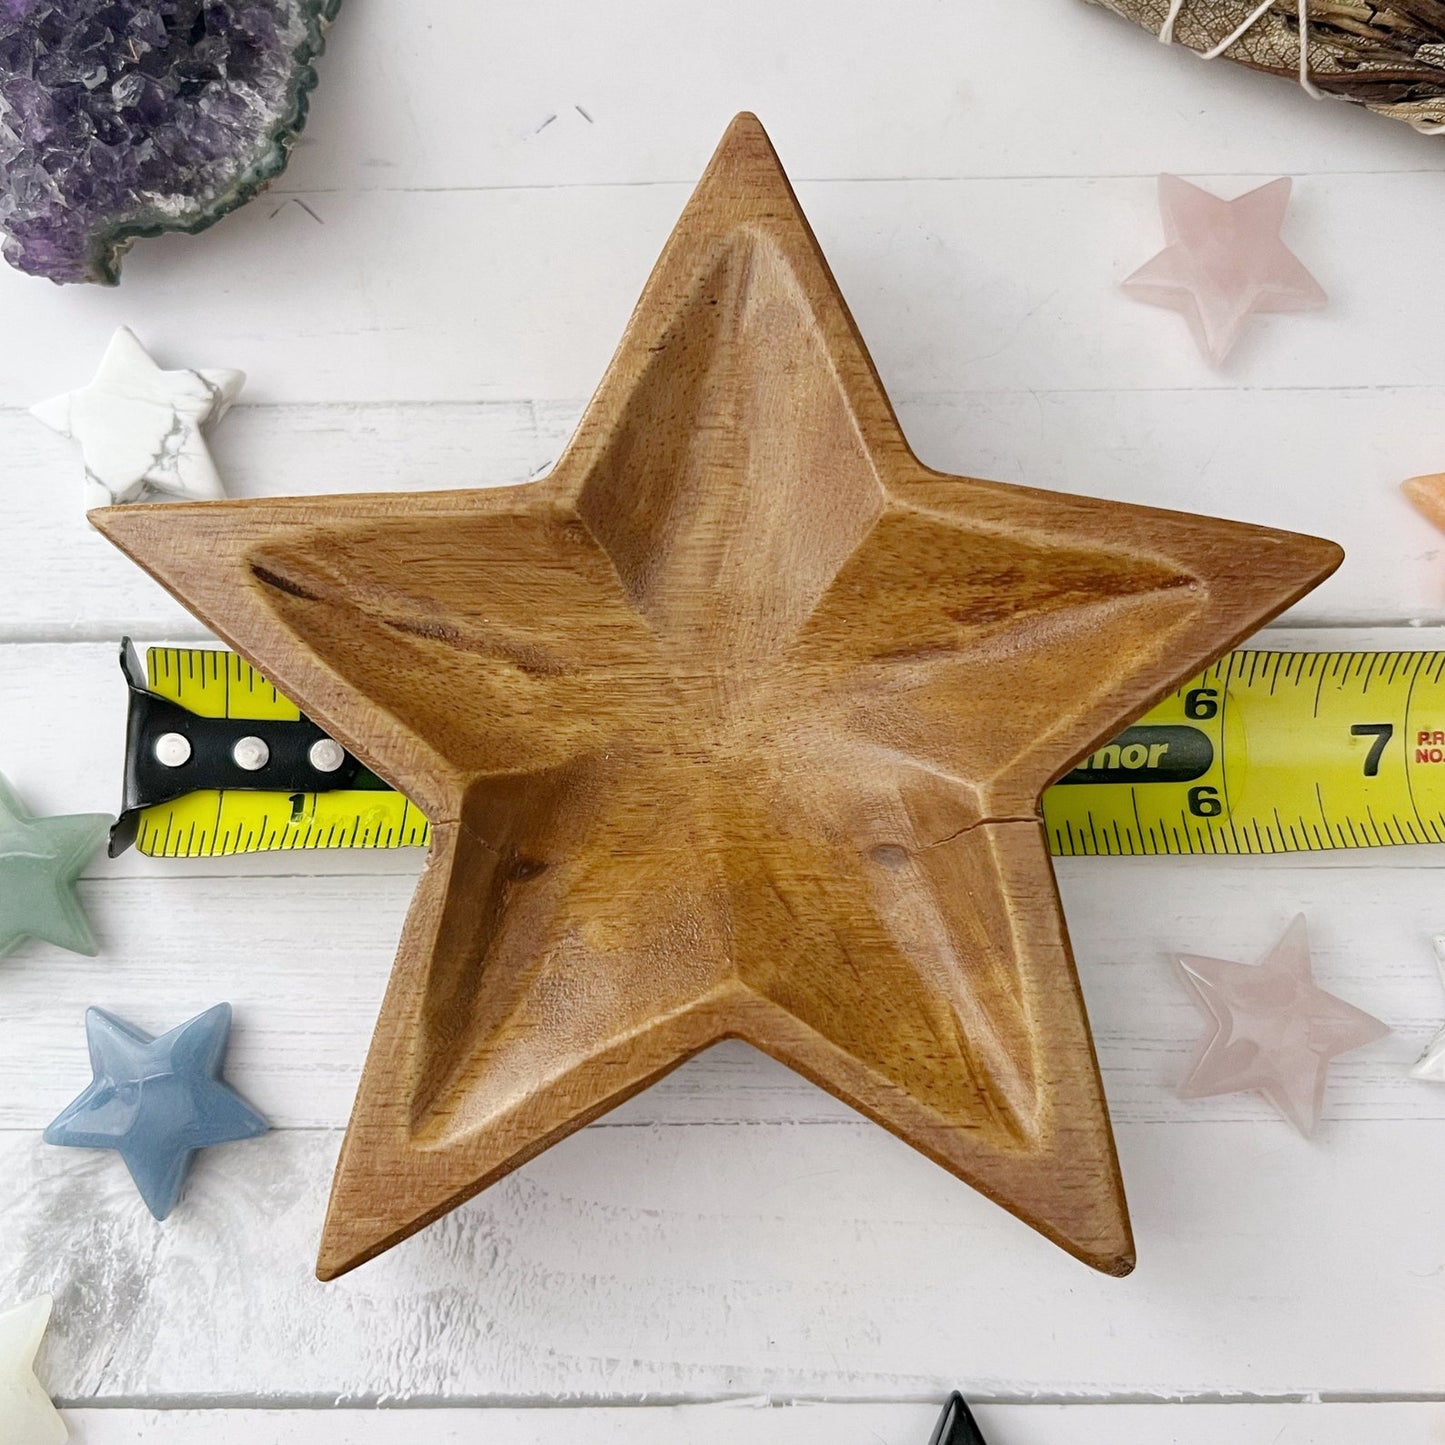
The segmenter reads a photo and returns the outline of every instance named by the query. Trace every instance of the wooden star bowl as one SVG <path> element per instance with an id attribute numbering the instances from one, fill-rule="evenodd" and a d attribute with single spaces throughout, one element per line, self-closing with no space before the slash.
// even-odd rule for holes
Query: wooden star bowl
<path id="1" fill-rule="evenodd" d="M 388 1248 L 719 1040 L 743 1038 L 876 1120 L 1094 1267 L 1127 1273 L 1134 1254 L 1108 1117 L 1038 814 L 1040 792 L 1086 753 L 1334 570 L 1340 549 L 1305 536 L 936 474 L 913 458 L 852 320 L 761 125 L 749 115 L 735 121 L 669 241 L 598 392 L 555 471 L 539 482 L 491 490 L 106 509 L 94 523 L 376 772 L 423 807 L 435 829 L 340 1158 L 318 1269 L 330 1278 Z"/>

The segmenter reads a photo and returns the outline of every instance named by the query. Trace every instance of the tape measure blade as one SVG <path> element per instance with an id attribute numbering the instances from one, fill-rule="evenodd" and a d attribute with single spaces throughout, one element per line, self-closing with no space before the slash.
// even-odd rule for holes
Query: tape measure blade
<path id="1" fill-rule="evenodd" d="M 1043 795 L 1043 817 L 1050 850 L 1057 856 L 1251 855 L 1445 841 L 1445 653 L 1284 653 L 1262 649 L 1231 653 L 1171 693 L 1135 725 L 1092 753 Z M 139 815 L 136 847 L 150 856 L 208 856 L 311 847 L 372 849 L 424 845 L 430 840 L 426 820 L 396 792 L 346 789 L 289 795 L 238 790 L 193 794 Z M 214 649 L 150 648 L 146 657 L 152 690 L 203 716 L 294 721 L 302 714 L 243 659 Z"/>
<path id="2" fill-rule="evenodd" d="M 1166 698 L 1135 727 L 1096 752 L 1044 796 L 1050 846 L 1061 856 L 1092 853 L 1104 828 L 1114 828 L 1140 852 L 1152 838 L 1164 838 L 1166 852 L 1262 854 L 1445 841 L 1445 655 L 1437 653 L 1283 653 L 1255 650 L 1234 653 Z M 1138 743 L 1168 742 L 1164 751 L 1140 752 Z M 1182 755 L 1193 755 L 1189 768 L 1176 767 Z M 1213 752 L 1207 767 L 1200 767 L 1206 747 Z M 1163 728 L 1190 729 L 1166 737 Z M 1138 776 L 1124 778 L 1131 763 Z"/>
<path id="3" fill-rule="evenodd" d="M 423 816 L 398 793 L 372 790 L 340 790 L 329 793 L 294 795 L 233 790 L 195 793 L 173 802 L 142 811 L 136 845 L 139 851 L 150 856 L 229 856 L 245 853 L 318 848 L 371 850 L 428 845 L 430 830 Z"/>

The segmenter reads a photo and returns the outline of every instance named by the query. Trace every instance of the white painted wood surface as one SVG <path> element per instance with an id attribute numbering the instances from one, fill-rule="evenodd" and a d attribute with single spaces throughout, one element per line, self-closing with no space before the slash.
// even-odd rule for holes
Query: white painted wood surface
<path id="1" fill-rule="evenodd" d="M 0 1299 L 53 1287 L 60 1305 L 40 1366 L 82 1445 L 656 1442 L 923 1445 L 942 1396 L 955 1383 L 986 1397 L 984 1428 L 1001 1445 L 1364 1445 L 1445 1441 L 1445 1093 L 1403 1073 L 1445 1014 L 1427 937 L 1445 927 L 1445 851 L 1404 850 L 1300 859 L 1068 861 L 1059 870 L 1139 1233 L 1141 1268 L 1126 1282 L 1098 1279 L 826 1096 L 739 1045 L 715 1050 L 382 1260 L 329 1287 L 309 1277 L 328 1175 L 418 859 L 412 854 L 93 864 L 83 887 L 106 947 L 97 961 L 29 947 L 0 964 Z M 773 131 L 921 456 L 947 469 L 1317 531 L 1347 544 L 1346 567 L 1265 640 L 1289 647 L 1445 647 L 1445 544 L 1396 497 L 1403 476 L 1445 468 L 1444 142 L 1160 45 L 1079 0 L 894 1 L 506 0 L 413 7 L 349 0 L 327 57 L 314 122 L 281 188 L 204 236 L 144 244 L 114 293 L 0 277 L 0 766 L 38 808 L 85 811 L 115 806 L 124 709 L 115 642 L 203 638 L 196 624 L 83 526 L 74 458 L 24 408 L 88 378 L 114 325 L 131 323 L 164 364 L 246 367 L 249 392 L 212 440 L 235 495 L 500 484 L 544 471 L 567 436 L 686 192 L 734 109 L 754 107 Z M 223 997 L 237 1005 L 232 1078 L 278 1125 L 271 1137 L 204 1156 L 183 1207 L 163 1226 L 148 1218 L 114 1158 L 44 1148 L 37 1132 L 86 1080 L 81 1011 L 93 1001 L 160 1029 Z M 1176 1100 L 1199 1022 L 1167 966 L 1171 949 L 1255 958 L 1298 909 L 1310 914 L 1320 979 L 1397 1030 L 1335 1068 L 1320 1138 L 1305 1144 L 1255 1099 Z M 1283 172 L 1299 177 L 1288 237 L 1334 298 L 1321 315 L 1265 319 L 1223 373 L 1198 360 L 1177 317 L 1126 302 L 1114 284 L 1159 245 L 1152 176 L 1167 168 L 1230 192 Z M 840 1401 L 778 1410 L 708 1400 Z"/>
<path id="2" fill-rule="evenodd" d="M 923 1445 L 938 1413 L 931 1405 L 775 1405 L 765 1400 L 627 1409 L 471 1410 L 437 1409 L 406 1425 L 430 1445 L 591 1445 L 886 1445 Z M 1366 1441 L 1403 1445 L 1437 1445 L 1441 1438 L 1442 1407 L 1418 1403 L 1366 1407 L 1362 1404 L 1287 1406 L 1082 1405 L 980 1405 L 975 1412 L 992 1445 L 1112 1445 L 1135 1440 L 1167 1445 L 1360 1445 Z M 402 1424 L 391 1410 L 364 1415 L 354 1411 L 76 1411 L 66 1412 L 76 1445 L 273 1445 L 392 1445 Z"/>

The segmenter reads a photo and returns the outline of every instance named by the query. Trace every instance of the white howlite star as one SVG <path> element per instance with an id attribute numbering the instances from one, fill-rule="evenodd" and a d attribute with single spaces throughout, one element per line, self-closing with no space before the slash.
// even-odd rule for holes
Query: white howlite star
<path id="1" fill-rule="evenodd" d="M 49 1295 L 44 1295 L 0 1312 L 0 1440 L 6 1445 L 59 1445 L 68 1439 L 68 1429 L 34 1374 L 34 1360 L 50 1318 L 53 1302 Z"/>
<path id="2" fill-rule="evenodd" d="M 1445 1083 L 1445 1027 L 1442 1026 L 1410 1071 L 1411 1077 L 1432 1082 Z M 1445 983 L 1445 935 L 1435 935 L 1432 942 L 1443 983 Z"/>
<path id="3" fill-rule="evenodd" d="M 85 468 L 87 509 L 139 500 L 148 493 L 161 493 L 189 500 L 215 500 L 225 495 L 202 429 L 224 416 L 244 386 L 245 374 L 237 370 L 162 370 L 127 327 L 114 334 L 96 376 L 88 386 L 35 405 L 33 416 L 79 445 Z"/>

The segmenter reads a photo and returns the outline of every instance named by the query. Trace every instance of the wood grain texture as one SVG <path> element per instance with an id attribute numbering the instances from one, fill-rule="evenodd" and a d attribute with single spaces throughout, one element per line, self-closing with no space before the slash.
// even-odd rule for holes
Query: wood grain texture
<path id="1" fill-rule="evenodd" d="M 1399 480 L 1445 466 L 1445 344 L 1436 295 L 1445 145 L 1225 64 L 1207 64 L 1077 0 L 1013 0 L 995 7 L 916 0 L 785 0 L 720 7 L 708 0 L 446 0 L 431 9 L 347 1 L 315 114 L 280 192 L 204 234 L 138 248 L 119 290 L 56 289 L 0 268 L 0 765 L 41 806 L 85 812 L 114 806 L 121 730 L 114 639 L 197 639 L 201 626 L 83 524 L 74 455 L 23 408 L 86 380 L 115 325 L 134 325 L 165 363 L 245 366 L 249 391 L 212 440 L 234 496 L 465 486 L 529 479 L 558 456 L 709 144 L 740 102 L 764 112 L 918 454 L 936 467 L 1347 538 L 1347 564 L 1292 611 L 1291 647 L 1441 647 L 1429 631 L 1359 633 L 1335 627 L 1445 616 L 1440 539 L 1398 495 Z M 813 1445 L 800 1412 L 770 1412 L 741 1435 L 726 1417 L 558 1409 L 559 1400 L 841 1393 L 916 1402 L 962 1381 L 1009 1399 L 1228 1397 L 1221 1407 L 1125 1403 L 990 1414 L 1000 1445 L 1423 1445 L 1445 1436 L 1438 1404 L 1391 1404 L 1395 1394 L 1439 1395 L 1445 1091 L 1406 1081 L 1401 1069 L 1445 1015 L 1426 936 L 1441 928 L 1438 851 L 1402 849 L 1321 859 L 1060 864 L 1060 885 L 1128 1176 L 1143 1265 L 1129 1281 L 1087 1280 L 1039 1240 L 798 1078 L 738 1043 L 713 1049 L 392 1255 L 341 1283 L 355 1311 L 326 1303 L 308 1271 L 338 1137 L 268 1154 L 263 1176 L 202 1157 L 184 1231 L 161 1241 L 108 1216 L 136 1200 L 38 1172 L 45 1150 L 5 1154 L 0 1296 L 18 1282 L 27 1240 L 82 1302 L 50 1362 L 65 1399 L 166 1408 L 71 1411 L 80 1445 L 253 1445 L 491 1439 L 615 1444 L 662 1415 L 653 1437 Z M 0 1122 L 39 1127 L 87 1076 L 80 1011 L 107 1002 L 159 1027 L 229 995 L 239 1009 L 233 1067 L 281 1123 L 341 1125 L 419 860 L 352 856 L 97 865 L 85 890 L 108 946 L 94 962 L 38 951 L 0 965 Z M 1328 987 L 1384 1015 L 1401 1033 L 1333 1070 L 1323 1139 L 1312 1149 L 1247 1096 L 1186 1106 L 1170 1093 L 1198 1028 L 1163 959 L 1175 947 L 1254 957 L 1298 906 L 1310 912 Z M 1123 301 L 1112 285 L 1158 248 L 1154 174 L 1165 168 L 1232 195 L 1281 173 L 1298 177 L 1291 237 L 1332 293 L 1327 313 L 1264 320 L 1226 373 L 1209 372 L 1169 314 Z M 860 1406 L 859 1444 L 912 1445 L 932 1405 Z M 384 1387 L 393 1406 L 461 1390 L 485 1412 L 322 1409 Z M 236 1404 L 305 1398 L 308 1410 L 185 1411 L 222 1388 Z M 1257 1403 L 1258 1392 L 1361 1394 L 1364 1403 L 1322 1407 Z M 302 1197 L 291 1217 L 248 1210 L 249 1190 Z"/>
<path id="2" fill-rule="evenodd" d="M 289 858 L 290 872 L 234 876 L 215 868 L 173 876 L 151 859 L 146 875 L 87 882 L 82 892 L 105 948 L 100 964 L 35 944 L 7 959 L 2 981 L 11 1047 L 0 1053 L 0 1127 L 36 1130 L 56 1115 L 88 1075 L 82 1013 L 93 1002 L 156 1031 L 225 998 L 237 1009 L 228 1067 L 235 1084 L 279 1127 L 339 1127 L 344 1125 L 418 864 L 414 852 L 398 876 L 317 876 Z M 1200 1020 L 1168 963 L 1172 952 L 1211 952 L 1245 961 L 1259 956 L 1297 909 L 1309 914 L 1323 986 L 1387 1020 L 1395 1036 L 1338 1062 L 1326 1096 L 1326 1119 L 1356 1122 L 1445 1119 L 1445 1090 L 1408 1079 L 1406 1071 L 1445 1017 L 1428 937 L 1440 929 L 1440 851 L 1423 848 L 1261 860 L 1061 860 L 1061 891 L 1114 1119 L 1189 1126 L 1202 1120 L 1267 1125 L 1275 1116 L 1252 1095 L 1183 1102 L 1173 1092 L 1198 1044 Z M 830 1126 L 856 1118 L 846 1106 L 740 1043 L 710 1050 L 593 1126 L 664 1127 L 814 1123 Z"/>
<path id="3" fill-rule="evenodd" d="M 385 6 L 359 7 L 331 30 L 318 102 L 282 184 L 257 207 L 263 222 L 289 194 L 691 183 L 702 155 L 743 99 L 763 115 L 800 178 L 886 179 L 912 177 L 1152 174 L 1165 147 L 1180 172 L 1262 169 L 1298 173 L 1441 168 L 1438 146 L 1268 84 L 1229 65 L 1203 69 L 1195 58 L 1087 8 L 1051 0 L 1012 0 L 1006 9 L 961 11 L 924 0 L 894 0 L 885 16 L 866 0 L 837 0 L 824 33 L 808 0 L 748 5 L 724 14 L 702 0 L 633 0 L 607 14 L 576 0 L 499 0 L 487 8 L 449 7 L 427 26 Z M 207 238 L 201 261 L 224 287 L 232 249 L 224 230 Z M 1031 86 L 1046 89 L 1057 108 L 1020 106 L 1019 95 Z M 169 246 L 152 271 L 158 277 L 188 253 L 185 245 Z M 1086 115 L 1090 127 L 1061 135 L 1059 115 Z M 1106 104 L 1100 104 L 1100 76 L 1111 82 Z M 653 105 L 640 104 L 640 92 L 650 83 Z M 1204 106 L 1219 124 L 1196 123 Z M 270 229 L 281 233 L 290 217 L 284 212 Z"/>
<path id="4" fill-rule="evenodd" d="M 420 1436 L 433 1445 L 574 1445 L 581 1440 L 603 1445 L 791 1445 L 926 1445 L 936 1412 L 930 1404 L 810 1404 L 780 1407 L 762 1399 L 709 1405 L 615 1409 L 440 1409 L 417 1411 L 66 1410 L 74 1445 L 283 1445 L 414 1445 Z M 1262 1405 L 1245 1413 L 1236 1405 L 1191 1406 L 995 1405 L 975 1408 L 992 1445 L 1218 1445 L 1358 1445 L 1367 1438 L 1395 1445 L 1438 1445 L 1445 1422 L 1445 1406 L 1435 1404 L 1317 1405 Z"/>
<path id="5" fill-rule="evenodd" d="M 124 756 L 125 691 L 113 643 L 104 643 L 0 645 L 0 766 L 38 812 L 56 814 L 117 809 Z M 113 860 L 102 855 L 90 860 L 83 877 L 113 881 L 125 878 L 164 880 L 243 878 L 314 878 L 391 873 L 415 880 L 419 855 L 413 850 L 346 850 L 246 855 L 217 859 L 149 859 L 132 850 Z M 1445 627 L 1299 629 L 1275 624 L 1254 635 L 1247 646 L 1303 652 L 1322 646 L 1344 651 L 1445 650 Z M 1357 868 L 1385 870 L 1438 867 L 1445 861 L 1435 849 L 1407 847 L 1378 851 L 1341 852 L 1332 857 L 1257 859 L 1246 868 Z M 1184 864 L 1184 877 L 1202 878 L 1207 873 Z M 1073 877 L 1071 865 L 1064 863 L 1063 877 Z M 137 639 L 143 651 L 153 639 Z M 329 901 L 328 885 L 317 885 Z M 134 943 L 115 946 L 127 953 Z"/>
<path id="6" fill-rule="evenodd" d="M 153 268 L 163 237 L 131 255 L 120 291 L 56 301 L 0 271 L 0 306 L 16 334 L 41 336 L 64 307 L 68 345 L 0 355 L 0 396 L 14 409 L 88 381 L 115 325 L 130 323 L 163 365 L 232 365 L 248 370 L 247 404 L 350 404 L 582 401 L 595 384 L 690 187 L 676 180 L 656 185 L 483 190 L 341 192 L 298 197 L 325 219 L 320 227 L 294 204 L 276 216 L 248 207 Z M 1352 264 L 1352 256 L 1390 256 L 1390 292 L 1428 294 L 1433 278 L 1427 243 L 1445 227 L 1445 196 L 1435 171 L 1298 177 L 1285 236 L 1333 299 L 1321 313 L 1259 318 L 1222 372 L 1200 357 L 1178 315 L 1122 298 L 1116 285 L 1161 247 L 1156 175 L 802 182 L 797 190 L 891 393 L 902 398 L 981 392 L 1204 389 L 1232 391 L 1435 384 L 1445 365 L 1445 337 L 1427 309 L 1381 304 L 1379 272 Z M 1183 173 L 1222 195 L 1240 195 L 1270 176 L 1257 156 L 1230 169 Z M 65 441 L 42 430 L 54 486 L 65 486 Z M 1125 43 L 1153 44 L 1101 11 L 1091 17 Z M 1180 168 L 1175 150 L 1160 144 L 1155 167 Z M 388 256 L 387 285 L 375 284 L 377 255 Z M 267 296 L 266 324 L 258 324 L 255 296 Z M 223 438 L 241 422 L 237 412 L 215 431 Z M 1239 129 L 1237 117 L 1216 117 L 1219 130 Z M 325 306 L 316 305 L 318 277 L 325 277 Z M 1379 134 L 1371 117 L 1345 117 Z"/>
<path id="7" fill-rule="evenodd" d="M 330 1286 L 313 1278 L 314 1243 L 340 1133 L 289 1130 L 201 1155 L 181 1207 L 158 1227 L 115 1158 L 41 1145 L 38 1134 L 0 1133 L 0 1276 L 18 1297 L 53 1287 L 57 1300 L 44 1378 L 65 1401 L 272 1404 L 695 1400 L 764 1392 L 786 1398 L 935 1398 L 956 1384 L 993 1399 L 1436 1398 L 1445 1254 L 1437 1120 L 1333 1122 L 1313 1147 L 1277 1118 L 1255 1124 L 1195 1122 L 1119 1125 L 1142 1266 L 1123 1282 L 1086 1269 L 888 1134 L 859 1120 L 591 1128 L 577 1133 L 403 1245 Z M 1361 1219 L 1377 1225 L 1369 1249 L 1359 1247 Z"/>
<path id="8" fill-rule="evenodd" d="M 1005 7 L 949 7 L 922 0 L 892 0 L 885 14 L 868 0 L 835 0 L 825 32 L 808 0 L 720 9 L 701 0 L 629 0 L 623 13 L 559 1 L 500 0 L 484 12 L 460 6 L 436 33 L 380 6 L 357 12 L 331 32 L 326 90 L 284 181 L 289 190 L 596 185 L 692 180 L 696 161 L 743 98 L 761 114 L 800 178 L 1153 174 L 1166 151 L 1173 170 L 1218 172 L 1269 167 L 1279 173 L 1441 168 L 1441 156 L 1431 141 L 1268 84 L 1228 64 L 1206 70 L 1184 49 L 1170 50 L 1094 11 L 1054 0 L 1013 0 Z M 346 85 L 347 75 L 381 77 L 381 83 Z M 1088 116 L 1088 128 L 1062 125 L 1059 117 Z M 1020 104 L 1020 97 L 1043 93 L 1050 105 Z M 430 85 L 385 83 L 421 74 Z M 654 104 L 637 102 L 645 86 Z"/>
<path id="9" fill-rule="evenodd" d="M 1311 626 L 1441 620 L 1445 613 L 1439 538 L 1398 491 L 1403 477 L 1438 469 L 1445 454 L 1445 386 L 1389 389 L 1023 391 L 904 395 L 898 410 L 911 447 L 926 463 L 973 476 L 1017 478 L 1041 487 L 1181 510 L 1206 508 L 1215 515 L 1350 539 L 1349 554 L 1337 573 L 1289 610 L 1288 620 Z M 582 411 L 582 402 L 239 407 L 211 437 L 232 496 L 243 498 L 287 493 L 316 496 L 342 483 L 348 491 L 427 490 L 525 481 L 546 471 L 560 454 Z M 0 642 L 114 640 L 126 632 L 146 641 L 208 639 L 211 635 L 160 587 L 89 528 L 79 510 L 80 478 L 63 443 L 25 415 L 0 411 L 0 455 L 5 456 L 8 528 L 0 529 L 0 574 L 6 579 L 6 607 L 0 611 Z M 109 664 L 101 659 L 94 686 L 109 690 Z M 84 806 L 107 805 L 110 783 Z M 338 331 L 334 345 L 345 355 L 351 342 Z M 46 783 L 63 786 L 66 776 L 46 771 Z M 0 708 L 0 729 L 12 718 Z"/>
<path id="10" fill-rule="evenodd" d="M 1103 1097 L 1036 812 L 1041 789 L 1150 702 L 1327 576 L 1342 554 L 1321 540 L 938 475 L 915 460 L 767 136 L 750 115 L 731 127 L 663 252 L 603 382 L 553 473 L 519 489 L 95 512 L 98 527 L 430 817 L 435 831 L 338 1168 L 317 1272 L 329 1279 L 372 1258 L 722 1038 L 741 1037 L 838 1095 L 1086 1261 L 1113 1274 L 1132 1268 L 1132 1245 Z"/>

